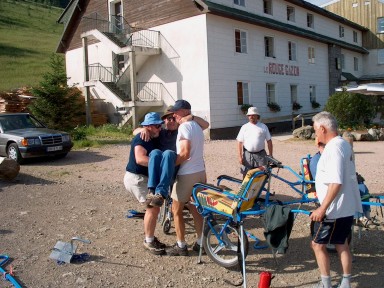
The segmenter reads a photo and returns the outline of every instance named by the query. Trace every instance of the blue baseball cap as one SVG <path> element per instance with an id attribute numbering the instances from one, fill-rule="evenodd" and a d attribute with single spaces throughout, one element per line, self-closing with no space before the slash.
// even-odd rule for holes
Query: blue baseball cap
<path id="1" fill-rule="evenodd" d="M 185 100 L 177 100 L 173 106 L 173 107 L 169 109 L 169 111 L 174 112 L 182 109 L 186 109 L 191 110 L 191 106 L 189 102 Z"/>
<path id="2" fill-rule="evenodd" d="M 164 122 L 165 121 L 161 120 L 160 115 L 158 113 L 154 112 L 151 112 L 146 114 L 144 120 L 141 124 L 143 126 L 155 125 L 159 124 L 163 124 Z"/>

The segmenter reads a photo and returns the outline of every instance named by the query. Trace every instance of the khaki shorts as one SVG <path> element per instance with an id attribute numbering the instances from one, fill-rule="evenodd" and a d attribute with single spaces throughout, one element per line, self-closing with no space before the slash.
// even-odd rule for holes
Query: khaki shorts
<path id="1" fill-rule="evenodd" d="M 145 202 L 148 191 L 147 182 L 148 184 L 148 177 L 144 175 L 131 173 L 131 172 L 126 171 L 126 173 L 124 177 L 124 185 L 127 191 L 128 191 L 133 194 L 140 203 L 144 203 Z"/>
<path id="2" fill-rule="evenodd" d="M 173 185 L 173 189 L 172 191 L 171 198 L 175 200 L 183 203 L 187 203 L 189 201 L 192 194 L 193 185 L 198 182 L 202 183 L 206 183 L 206 173 L 205 171 L 201 171 L 192 174 L 182 175 L 177 175 L 175 185 Z"/>

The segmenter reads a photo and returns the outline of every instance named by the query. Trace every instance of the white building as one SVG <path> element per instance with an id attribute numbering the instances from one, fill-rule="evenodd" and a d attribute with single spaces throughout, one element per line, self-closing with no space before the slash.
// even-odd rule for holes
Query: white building
<path id="1" fill-rule="evenodd" d="M 178 99 L 187 99 L 191 104 L 193 113 L 207 119 L 211 125 L 207 136 L 213 139 L 233 138 L 246 120 L 240 108 L 243 103 L 257 106 L 264 122 L 274 131 L 291 129 L 293 115 L 300 113 L 313 113 L 321 111 L 328 98 L 344 77 L 361 77 L 363 73 L 363 58 L 368 52 L 362 45 L 362 36 L 368 29 L 302 0 L 217 0 L 213 1 L 159 0 L 127 1 L 90 0 L 88 4 L 81 0 L 72 0 L 60 19 L 66 26 L 57 51 L 66 54 L 67 72 L 70 84 L 78 83 L 86 95 L 103 100 L 109 112 L 111 122 L 124 124 L 130 120 L 135 127 L 147 111 L 162 111 Z M 271 101 L 280 105 L 280 111 L 274 112 L 267 106 Z M 292 110 L 293 101 L 303 106 L 300 110 Z M 313 108 L 313 103 L 321 104 L 319 108 Z"/>

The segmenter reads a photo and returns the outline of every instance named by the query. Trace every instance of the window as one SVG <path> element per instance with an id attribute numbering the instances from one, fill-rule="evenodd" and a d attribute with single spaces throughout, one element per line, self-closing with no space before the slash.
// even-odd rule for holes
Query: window
<path id="1" fill-rule="evenodd" d="M 377 33 L 384 33 L 384 17 L 381 17 L 377 19 Z"/>
<path id="2" fill-rule="evenodd" d="M 357 57 L 354 57 L 354 71 L 358 71 L 359 70 L 358 59 Z"/>
<path id="3" fill-rule="evenodd" d="M 339 36 L 340 38 L 344 38 L 344 27 L 340 25 L 339 28 Z"/>
<path id="4" fill-rule="evenodd" d="M 247 43 L 246 39 L 247 33 L 244 31 L 237 29 L 235 29 L 235 40 L 236 52 L 241 53 L 247 53 Z"/>
<path id="5" fill-rule="evenodd" d="M 296 103 L 294 102 L 298 103 L 297 100 L 297 85 L 290 85 L 291 102 L 291 104 Z"/>
<path id="6" fill-rule="evenodd" d="M 378 49 L 378 64 L 384 64 L 384 49 Z"/>
<path id="7" fill-rule="evenodd" d="M 265 52 L 265 56 L 268 57 L 274 57 L 274 39 L 275 38 L 266 36 L 265 38 L 264 36 Z"/>
<path id="8" fill-rule="evenodd" d="M 307 13 L 307 27 L 312 28 L 314 28 L 314 15 L 309 13 Z"/>
<path id="9" fill-rule="evenodd" d="M 343 54 L 342 53 L 340 58 L 341 60 L 341 69 L 345 69 L 345 55 Z"/>
<path id="10" fill-rule="evenodd" d="M 249 94 L 248 83 L 246 82 L 237 82 L 237 93 L 238 105 L 249 104 Z"/>
<path id="11" fill-rule="evenodd" d="M 308 62 L 312 64 L 316 63 L 315 62 L 315 48 L 313 47 L 308 47 Z"/>
<path id="12" fill-rule="evenodd" d="M 275 95 L 275 84 L 271 83 L 267 83 L 266 86 L 266 90 L 267 104 L 274 102 L 276 102 Z"/>
<path id="13" fill-rule="evenodd" d="M 288 57 L 290 61 L 296 61 L 296 43 L 289 41 L 288 42 Z"/>
<path id="14" fill-rule="evenodd" d="M 263 0 L 263 9 L 265 14 L 273 15 L 271 14 L 273 14 L 272 11 L 272 0 Z"/>
<path id="15" fill-rule="evenodd" d="M 357 43 L 358 41 L 358 35 L 356 31 L 353 31 L 353 42 Z"/>
<path id="16" fill-rule="evenodd" d="M 290 6 L 287 6 L 287 20 L 290 21 L 295 22 L 295 8 Z"/>
<path id="17" fill-rule="evenodd" d="M 310 85 L 309 87 L 309 91 L 310 101 L 311 103 L 316 102 L 316 86 L 314 85 Z"/>
<path id="18" fill-rule="evenodd" d="M 237 5 L 245 7 L 245 0 L 234 0 L 234 4 Z"/>

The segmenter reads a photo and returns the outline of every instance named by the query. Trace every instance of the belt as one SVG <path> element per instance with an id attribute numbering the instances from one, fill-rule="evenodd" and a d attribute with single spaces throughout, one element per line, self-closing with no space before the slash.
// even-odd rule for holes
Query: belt
<path id="1" fill-rule="evenodd" d="M 244 148 L 243 147 L 244 151 L 246 151 L 251 154 L 258 154 L 265 151 L 265 149 L 259 150 L 261 151 L 254 152 L 248 151 L 248 150 Z"/>

